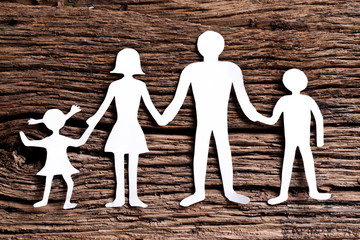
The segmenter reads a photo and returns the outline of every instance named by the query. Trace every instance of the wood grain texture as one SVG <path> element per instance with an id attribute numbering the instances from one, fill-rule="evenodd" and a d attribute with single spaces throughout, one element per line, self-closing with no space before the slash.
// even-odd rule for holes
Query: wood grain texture
<path id="1" fill-rule="evenodd" d="M 0 195 L 0 238 L 9 239 L 312 239 L 360 239 L 359 155 L 360 141 L 359 127 L 360 103 L 360 60 L 359 1 L 190 1 L 160 0 L 156 1 L 42 0 L 17 0 L 0 2 Z M 193 191 L 192 160 L 196 119 L 191 89 L 177 117 L 166 127 L 158 127 L 142 105 L 139 114 L 140 123 L 144 128 L 150 152 L 141 156 L 138 175 L 140 198 L 150 206 L 146 209 L 130 208 L 127 204 L 120 208 L 108 209 L 103 205 L 113 198 L 115 186 L 112 155 L 103 152 L 104 145 L 115 118 L 113 107 L 108 110 L 85 146 L 69 149 L 69 156 L 74 166 L 81 171 L 74 176 L 75 187 L 72 199 L 80 204 L 75 210 L 62 210 L 66 187 L 62 178 L 55 178 L 48 207 L 34 209 L 31 205 L 42 197 L 44 179 L 35 175 L 44 164 L 45 153 L 44 149 L 26 148 L 20 141 L 18 132 L 22 130 L 30 137 L 38 139 L 50 134 L 43 126 L 28 126 L 26 121 L 31 117 L 40 118 L 48 108 L 58 108 L 67 112 L 72 104 L 79 104 L 83 110 L 67 122 L 61 134 L 78 138 L 86 128 L 85 120 L 95 112 L 104 98 L 107 86 L 118 77 L 108 74 L 113 67 L 117 51 L 130 46 L 140 51 L 145 76 L 138 77 L 145 82 L 156 107 L 162 112 L 171 101 L 182 69 L 190 63 L 201 60 L 196 50 L 196 38 L 204 31 L 210 29 L 220 32 L 225 37 L 226 47 L 220 59 L 234 62 L 241 67 L 249 97 L 259 112 L 269 116 L 276 101 L 287 92 L 280 82 L 285 70 L 296 67 L 305 71 L 310 81 L 306 92 L 318 102 L 325 119 L 325 147 L 319 148 L 313 147 L 319 189 L 333 193 L 331 200 L 321 202 L 309 199 L 300 155 L 295 163 L 289 201 L 278 206 L 268 206 L 265 201 L 278 194 L 283 150 L 283 132 L 281 122 L 272 127 L 247 121 L 232 93 L 229 106 L 229 126 L 234 168 L 234 186 L 237 191 L 250 197 L 252 202 L 247 205 L 239 205 L 228 202 L 223 195 L 215 145 L 211 140 L 206 184 L 207 196 L 205 201 L 188 208 L 181 208 L 178 202 Z"/>

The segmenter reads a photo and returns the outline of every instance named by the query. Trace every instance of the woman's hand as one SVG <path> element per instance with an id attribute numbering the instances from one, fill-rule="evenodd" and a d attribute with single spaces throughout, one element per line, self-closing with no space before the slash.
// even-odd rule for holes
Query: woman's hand
<path id="1" fill-rule="evenodd" d="M 95 116 L 93 116 L 89 118 L 86 120 L 86 124 L 87 123 L 89 127 L 94 127 L 97 123 L 97 118 L 96 120 Z"/>

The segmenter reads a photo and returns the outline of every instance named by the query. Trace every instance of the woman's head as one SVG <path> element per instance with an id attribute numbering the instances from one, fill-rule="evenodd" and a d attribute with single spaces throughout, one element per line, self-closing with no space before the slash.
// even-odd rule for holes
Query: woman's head
<path id="1" fill-rule="evenodd" d="M 139 53 L 134 49 L 128 48 L 126 48 L 118 52 L 116 60 L 115 68 L 109 73 L 123 74 L 126 76 L 138 75 L 139 74 L 144 74 L 144 73 L 141 68 L 140 57 Z"/>
<path id="2" fill-rule="evenodd" d="M 295 69 L 295 68 L 286 71 L 283 76 L 283 83 L 286 88 L 293 93 L 299 93 L 307 87 L 308 80 L 304 72 L 298 69 Z"/>

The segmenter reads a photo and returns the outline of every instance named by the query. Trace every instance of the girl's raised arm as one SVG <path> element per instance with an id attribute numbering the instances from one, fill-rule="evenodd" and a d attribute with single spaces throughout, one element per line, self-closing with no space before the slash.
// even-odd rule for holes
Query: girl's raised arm
<path id="1" fill-rule="evenodd" d="M 93 126 L 89 126 L 86 130 L 81 137 L 82 138 L 77 139 L 73 139 L 70 144 L 70 146 L 77 147 L 78 147 L 85 144 L 91 134 L 94 129 L 95 125 L 91 125 Z"/>
<path id="2" fill-rule="evenodd" d="M 40 147 L 46 148 L 45 147 L 45 141 L 44 139 L 40 140 L 29 140 L 26 136 L 22 130 L 20 133 L 20 137 L 22 141 L 25 146 Z"/>

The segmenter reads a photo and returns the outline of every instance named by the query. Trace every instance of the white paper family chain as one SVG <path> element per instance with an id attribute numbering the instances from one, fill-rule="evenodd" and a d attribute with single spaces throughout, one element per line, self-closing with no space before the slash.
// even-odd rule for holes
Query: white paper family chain
<path id="1" fill-rule="evenodd" d="M 137 119 L 139 104 L 142 99 L 150 113 L 159 125 L 163 126 L 168 124 L 177 114 L 183 103 L 188 91 L 191 86 L 195 101 L 197 117 L 197 127 L 195 141 L 193 169 L 194 173 L 195 193 L 181 201 L 180 205 L 186 207 L 205 199 L 205 179 L 209 145 L 211 133 L 215 138 L 225 196 L 232 202 L 243 204 L 249 203 L 249 198 L 234 191 L 233 186 L 233 174 L 232 159 L 228 136 L 227 113 L 229 98 L 232 86 L 235 91 L 237 99 L 244 113 L 251 120 L 273 125 L 279 119 L 280 115 L 284 114 L 285 140 L 286 138 L 281 190 L 279 197 L 267 201 L 271 205 L 277 204 L 287 200 L 292 168 L 296 150 L 298 146 L 303 157 L 306 175 L 310 191 L 310 197 L 321 200 L 329 199 L 331 195 L 327 193 L 319 193 L 316 184 L 314 162 L 310 146 L 310 130 L 311 112 L 314 114 L 317 126 L 317 146 L 323 146 L 323 121 L 321 113 L 316 103 L 311 97 L 299 93 L 307 86 L 307 78 L 301 70 L 291 69 L 284 74 L 283 81 L 285 86 L 291 91 L 292 95 L 282 97 L 275 106 L 273 115 L 270 119 L 259 114 L 250 102 L 244 86 L 242 72 L 235 63 L 219 61 L 219 57 L 225 46 L 223 37 L 218 33 L 211 31 L 207 31 L 200 35 L 197 45 L 199 51 L 203 57 L 203 61 L 191 64 L 185 68 L 181 74 L 178 86 L 174 98 L 162 116 L 156 109 L 152 102 L 145 84 L 133 78 L 133 75 L 144 74 L 141 68 L 140 57 L 136 50 L 127 48 L 120 51 L 117 55 L 115 69 L 110 73 L 123 74 L 123 78 L 110 84 L 105 98 L 96 114 L 87 120 L 89 126 L 81 138 L 76 140 L 59 135 L 59 130 L 64 126 L 67 119 L 80 110 L 75 104 L 65 116 L 59 109 L 48 110 L 41 120 L 30 119 L 29 124 L 44 123 L 54 134 L 41 140 L 28 140 L 24 133 L 20 132 L 22 142 L 27 146 L 42 147 L 47 150 L 47 158 L 44 168 L 37 174 L 46 176 L 45 189 L 43 199 L 33 206 L 38 207 L 47 205 L 52 180 L 54 175 L 63 175 L 68 187 L 64 209 L 74 208 L 76 204 L 70 202 L 73 186 L 71 175 L 79 171 L 70 164 L 67 154 L 67 147 L 72 146 L 81 146 L 86 142 L 96 125 L 107 110 L 112 101 L 115 100 L 118 118 L 108 138 L 105 148 L 105 152 L 112 152 L 115 158 L 116 194 L 114 201 L 106 204 L 106 207 L 121 207 L 125 202 L 124 175 L 124 155 L 129 153 L 129 205 L 140 207 L 148 207 L 138 198 L 137 187 L 137 171 L 139 154 L 149 151 L 147 146 L 145 137 Z"/>

